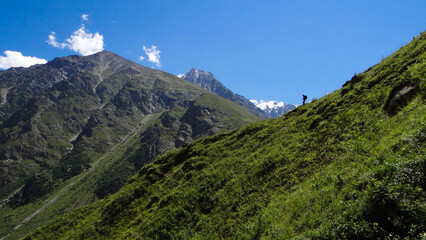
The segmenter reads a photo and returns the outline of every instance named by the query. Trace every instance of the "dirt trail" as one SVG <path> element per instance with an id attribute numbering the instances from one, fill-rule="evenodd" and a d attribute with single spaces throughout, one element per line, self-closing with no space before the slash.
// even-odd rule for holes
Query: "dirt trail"
<path id="1" fill-rule="evenodd" d="M 121 142 L 116 144 L 111 149 L 95 162 L 93 164 L 91 168 L 84 172 L 82 174 L 78 179 L 70 183 L 64 187 L 50 200 L 41 207 L 31 214 L 22 220 L 19 224 L 14 227 L 12 232 L 5 236 L 0 239 L 0 240 L 4 240 L 8 238 L 13 231 L 17 230 L 24 224 L 32 220 L 35 216 L 44 211 L 51 205 L 57 201 L 60 197 L 74 185 L 79 182 L 93 170 L 99 163 L 113 152 L 116 148 L 125 144 L 137 133 L 138 133 L 152 117 L 154 115 L 147 115 L 136 127 L 131 130 L 129 134 L 125 136 Z"/>
<path id="2" fill-rule="evenodd" d="M 106 69 L 108 69 L 110 64 L 108 63 L 110 62 L 106 62 L 106 64 L 103 59 L 100 59 L 100 63 L 99 68 L 97 73 L 99 80 L 95 85 L 92 90 L 93 90 L 94 93 L 96 93 L 96 90 L 100 83 L 101 84 L 104 80 L 104 79 L 102 75 Z"/>

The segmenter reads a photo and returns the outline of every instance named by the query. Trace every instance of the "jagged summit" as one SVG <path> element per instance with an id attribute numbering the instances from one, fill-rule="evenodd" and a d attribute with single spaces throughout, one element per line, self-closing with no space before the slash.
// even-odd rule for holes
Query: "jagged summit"
<path id="1" fill-rule="evenodd" d="M 215 78 L 211 72 L 204 71 L 191 68 L 189 72 L 183 75 L 182 78 L 205 89 L 209 91 L 217 94 L 229 99 L 229 98 L 233 96 L 233 92 L 227 88 L 219 81 Z"/>
<path id="2" fill-rule="evenodd" d="M 250 110 L 249 111 L 262 118 L 267 118 L 267 116 L 264 112 L 259 109 L 247 99 L 240 95 L 234 93 L 226 87 L 218 80 L 214 76 L 211 72 L 204 71 L 191 68 L 189 72 L 180 77 L 192 83 L 218 95 L 225 98 L 230 100 Z"/>
<path id="3" fill-rule="evenodd" d="M 128 64 L 142 66 L 143 68 L 143 66 L 129 60 L 113 52 L 107 50 L 103 50 L 103 51 L 90 55 L 87 56 L 83 56 L 83 57 L 97 61 L 111 61 L 113 60 L 117 62 L 122 62 Z"/>
<path id="4" fill-rule="evenodd" d="M 189 72 L 185 74 L 182 78 L 187 79 L 193 79 L 194 81 L 193 83 L 200 86 L 204 88 L 209 87 L 216 79 L 211 72 L 200 70 L 196 70 L 198 69 L 191 68 Z"/>
<path id="5" fill-rule="evenodd" d="M 131 61 L 116 54 L 110 51 L 104 50 L 103 51 L 89 55 L 85 56 L 75 55 L 71 55 L 63 57 L 58 57 L 47 63 L 49 65 L 56 65 L 61 63 L 63 64 L 67 63 L 86 64 L 90 63 L 94 64 L 116 64 L 115 68 L 120 67 L 128 67 L 132 66 L 133 67 L 140 68 L 148 70 L 155 70 L 143 66 Z M 93 67 L 95 65 L 88 65 Z"/>

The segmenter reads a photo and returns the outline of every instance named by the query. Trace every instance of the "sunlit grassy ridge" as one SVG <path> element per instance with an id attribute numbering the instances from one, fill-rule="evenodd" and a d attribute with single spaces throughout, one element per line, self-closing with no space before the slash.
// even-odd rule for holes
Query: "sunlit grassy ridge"
<path id="1" fill-rule="evenodd" d="M 151 164 L 145 166 L 117 193 L 103 200 L 66 215 L 35 231 L 26 239 L 139 239 L 217 239 L 224 238 L 247 239 L 292 239 L 296 238 L 331 239 L 370 239 L 390 237 L 422 238 L 426 236 L 426 164 L 424 143 L 426 138 L 426 34 L 424 33 L 406 46 L 367 71 L 357 75 L 341 89 L 309 104 L 299 107 L 280 118 L 254 123 L 228 133 L 206 138 L 164 155 Z"/>

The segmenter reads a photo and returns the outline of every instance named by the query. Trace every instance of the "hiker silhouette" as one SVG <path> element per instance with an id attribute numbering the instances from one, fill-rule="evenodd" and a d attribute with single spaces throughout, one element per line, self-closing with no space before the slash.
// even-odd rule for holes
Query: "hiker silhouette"
<path id="1" fill-rule="evenodd" d="M 303 100 L 303 104 L 304 106 L 306 99 L 307 101 L 307 96 L 303 94 L 302 93 Z"/>

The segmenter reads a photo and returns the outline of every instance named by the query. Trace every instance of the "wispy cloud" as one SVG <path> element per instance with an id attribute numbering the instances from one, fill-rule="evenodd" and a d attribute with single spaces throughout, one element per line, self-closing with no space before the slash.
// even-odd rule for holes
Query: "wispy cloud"
<path id="1" fill-rule="evenodd" d="M 103 35 L 101 35 L 97 32 L 94 34 L 90 33 L 85 27 L 83 23 L 82 26 L 74 32 L 71 36 L 61 43 L 56 40 L 55 32 L 51 32 L 51 33 L 48 37 L 47 43 L 52 46 L 59 48 L 68 48 L 84 56 L 93 54 L 103 50 L 104 43 L 103 40 Z M 82 19 L 84 15 L 83 13 Z"/>
<path id="2" fill-rule="evenodd" d="M 0 56 L 0 69 L 7 69 L 13 67 L 28 67 L 32 65 L 39 64 L 44 64 L 48 62 L 44 59 L 39 58 L 31 56 L 23 56 L 21 52 L 20 52 L 8 50 L 4 52 L 5 56 Z"/>
<path id="3" fill-rule="evenodd" d="M 67 44 L 65 43 L 61 43 L 57 42 L 56 38 L 56 34 L 55 32 L 51 32 L 51 33 L 48 37 L 47 43 L 50 45 L 51 45 L 58 48 L 63 48 L 67 46 Z"/>
<path id="4" fill-rule="evenodd" d="M 148 57 L 148 61 L 155 64 L 157 67 L 161 67 L 160 59 L 160 55 L 161 51 L 157 49 L 157 46 L 151 46 L 151 48 L 147 48 L 146 46 L 143 46 L 143 49 L 145 53 Z"/>
<path id="5" fill-rule="evenodd" d="M 139 56 L 139 60 L 142 61 L 145 59 L 143 56 Z"/>
<path id="6" fill-rule="evenodd" d="M 89 19 L 88 18 L 88 14 L 83 13 L 81 16 L 82 21 L 88 21 Z"/>

